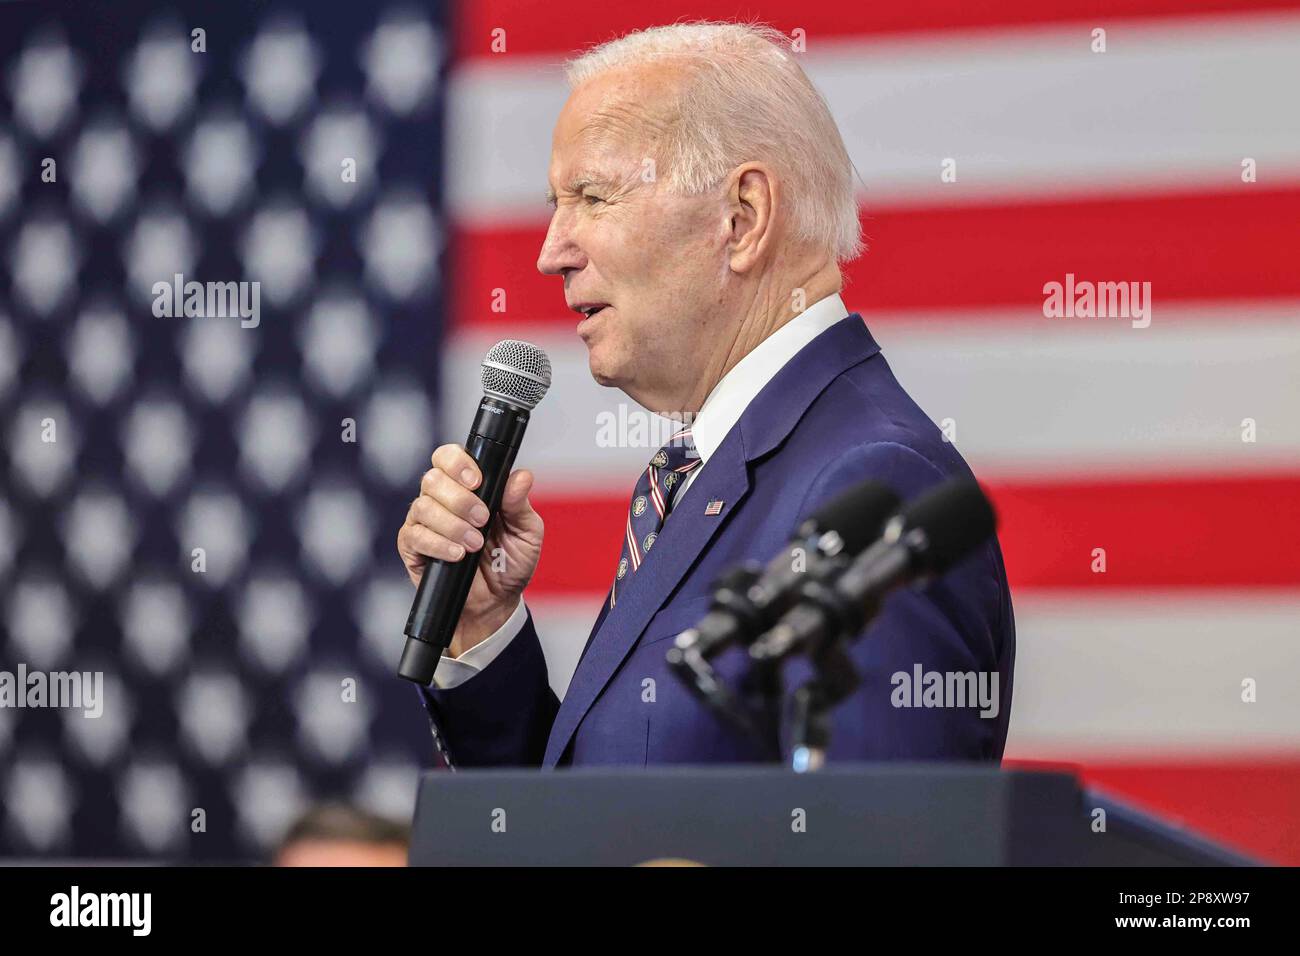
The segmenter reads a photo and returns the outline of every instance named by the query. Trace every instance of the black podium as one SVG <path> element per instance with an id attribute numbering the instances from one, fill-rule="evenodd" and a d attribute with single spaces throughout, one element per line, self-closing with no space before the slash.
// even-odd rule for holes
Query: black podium
<path id="1" fill-rule="evenodd" d="M 833 765 L 815 773 L 797 774 L 780 767 L 678 767 L 647 769 L 491 770 L 425 773 L 419 790 L 410 858 L 412 865 L 629 865 L 670 858 L 714 865 L 1240 865 L 1252 862 L 1185 831 L 1080 787 L 1071 774 L 935 764 Z"/>

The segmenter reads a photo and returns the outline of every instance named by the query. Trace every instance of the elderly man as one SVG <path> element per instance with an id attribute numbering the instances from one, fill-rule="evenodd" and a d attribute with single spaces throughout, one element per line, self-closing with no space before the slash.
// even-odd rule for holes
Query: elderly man
<path id="1" fill-rule="evenodd" d="M 479 568 L 464 614 L 430 687 L 421 690 L 440 746 L 456 765 L 633 765 L 757 761 L 773 753 L 717 720 L 666 669 L 669 640 L 703 616 L 718 575 L 743 561 L 772 557 L 802 520 L 853 483 L 875 477 L 906 499 L 949 476 L 970 474 L 961 457 L 899 385 L 860 316 L 849 313 L 841 299 L 841 265 L 862 250 L 851 163 L 830 112 L 778 32 L 748 25 L 709 23 L 651 28 L 599 46 L 567 65 L 572 91 L 554 130 L 549 176 L 554 213 L 537 265 L 543 273 L 560 276 L 596 381 L 685 424 L 635 482 L 619 557 L 611 556 L 611 587 L 562 703 L 549 688 L 546 664 L 523 594 L 541 552 L 544 524 L 529 502 L 531 472 L 512 473 L 493 523 L 472 491 L 482 476 L 462 446 L 439 447 L 398 537 L 399 553 L 417 583 L 429 556 L 453 561 L 481 551 Z M 833 711 L 829 759 L 1001 759 L 1010 707 L 1015 625 L 999 545 L 994 540 L 926 589 L 896 593 L 850 653 L 863 683 Z M 992 706 L 917 703 L 897 692 L 897 674 L 911 675 L 977 674 L 996 690 Z M 811 667 L 796 657 L 780 674 L 785 696 L 810 679 Z M 734 683 L 745 679 L 745 658 L 733 649 L 716 660 L 719 672 Z M 506 570 L 494 570 L 489 556 L 501 548 Z"/>

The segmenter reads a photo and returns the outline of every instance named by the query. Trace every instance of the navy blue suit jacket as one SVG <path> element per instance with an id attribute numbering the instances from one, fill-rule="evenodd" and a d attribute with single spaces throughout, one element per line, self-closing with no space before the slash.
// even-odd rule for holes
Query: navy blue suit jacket
<path id="1" fill-rule="evenodd" d="M 562 703 L 549 688 L 546 663 L 530 616 L 524 628 L 491 664 L 457 688 L 421 690 L 438 741 L 458 766 L 632 765 L 749 762 L 764 759 L 763 752 L 699 704 L 664 664 L 673 637 L 705 615 L 714 583 L 723 572 L 746 560 L 767 561 L 785 545 L 800 522 L 844 489 L 868 477 L 883 481 L 905 500 L 949 476 L 971 474 L 959 454 L 900 386 L 859 314 L 838 322 L 802 349 L 759 393 L 672 509 L 650 553 L 624 588 L 612 613 L 606 601 Z M 1000 760 L 1010 713 L 1015 642 L 1011 602 L 999 544 L 992 540 L 928 587 L 895 591 L 850 652 L 863 684 L 834 710 L 828 760 Z M 924 671 L 997 673 L 997 716 L 981 717 L 979 707 L 900 707 L 892 674 L 915 674 L 916 664 Z M 744 677 L 745 655 L 734 648 L 714 660 L 719 673 L 735 684 Z M 812 674 L 806 659 L 787 660 L 782 677 L 787 695 Z M 720 516 L 705 516 L 705 504 L 717 498 L 726 503 Z"/>

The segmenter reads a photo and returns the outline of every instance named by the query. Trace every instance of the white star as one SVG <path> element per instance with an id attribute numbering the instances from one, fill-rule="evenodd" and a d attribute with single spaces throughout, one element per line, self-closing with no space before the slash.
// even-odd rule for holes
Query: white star
<path id="1" fill-rule="evenodd" d="M 251 192 L 257 159 L 257 148 L 247 124 L 236 115 L 223 113 L 199 123 L 184 150 L 183 160 L 190 196 L 210 213 L 220 215 L 228 213 Z"/>
<path id="2" fill-rule="evenodd" d="M 297 24 L 287 20 L 261 30 L 243 57 L 241 71 L 253 106 L 275 125 L 280 125 L 293 118 L 314 94 L 315 83 L 321 64 L 321 58 L 310 38 Z"/>
<path id="3" fill-rule="evenodd" d="M 16 380 L 23 353 L 21 342 L 4 315 L 0 313 L 0 399 L 5 398 Z"/>
<path id="4" fill-rule="evenodd" d="M 70 158 L 70 178 L 72 195 L 81 207 L 101 224 L 114 217 L 135 194 L 138 171 L 138 159 L 136 149 L 128 131 L 118 123 L 102 120 L 85 128 L 79 137 Z"/>
<path id="5" fill-rule="evenodd" d="M 299 658 L 304 650 L 313 615 L 303 588 L 296 580 L 282 573 L 261 571 L 251 576 L 238 605 L 237 614 L 240 630 L 240 646 L 246 657 L 271 673 L 279 673 Z"/>
<path id="6" fill-rule="evenodd" d="M 123 601 L 121 616 L 125 650 L 145 670 L 156 677 L 167 675 L 177 667 L 187 650 L 191 626 L 191 618 L 185 594 L 177 584 L 161 580 L 134 582 Z"/>
<path id="7" fill-rule="evenodd" d="M 182 406 L 176 401 L 155 396 L 137 402 L 123 422 L 121 443 L 128 473 L 155 496 L 165 495 L 188 473 L 193 449 L 192 427 Z"/>
<path id="8" fill-rule="evenodd" d="M 210 321 L 204 320 L 186 325 L 181 334 L 180 350 L 186 380 L 191 389 L 211 402 L 223 402 L 246 383 L 249 377 L 258 337 L 246 334 L 249 330 L 241 328 L 237 322 Z"/>
<path id="9" fill-rule="evenodd" d="M 100 717 L 87 717 L 82 709 L 64 709 L 62 713 L 65 733 L 88 762 L 101 767 L 111 764 L 121 756 L 127 746 L 135 709 L 127 687 L 124 682 L 111 673 L 103 673 L 101 711 Z"/>
<path id="10" fill-rule="evenodd" d="M 175 765 L 160 762 L 132 763 L 125 772 L 118 787 L 118 796 L 123 827 L 131 838 L 143 845 L 148 851 L 157 854 L 177 846 L 186 832 L 189 819 L 189 801 L 184 781 Z"/>
<path id="11" fill-rule="evenodd" d="M 198 79 L 200 55 L 191 50 L 189 37 L 182 32 L 158 30 L 143 39 L 124 68 L 124 82 L 133 114 L 154 131 L 162 131 L 172 126 L 192 105 Z"/>
<path id="12" fill-rule="evenodd" d="M 359 421 L 359 440 L 366 469 L 391 485 L 407 485 L 417 480 L 435 434 L 432 411 L 425 393 L 411 382 L 386 382 L 373 393 Z"/>
<path id="13" fill-rule="evenodd" d="M 430 282 L 441 241 L 438 224 L 429 208 L 422 200 L 410 195 L 386 197 L 379 203 L 361 230 L 361 248 L 367 280 L 394 299 L 407 299 Z"/>
<path id="14" fill-rule="evenodd" d="M 213 765 L 224 764 L 244 748 L 246 731 L 250 719 L 248 698 L 240 681 L 234 674 L 202 673 L 190 675 L 178 693 L 176 711 L 184 741 L 207 762 Z"/>
<path id="15" fill-rule="evenodd" d="M 440 37 L 425 20 L 410 14 L 391 14 L 385 16 L 369 39 L 363 44 L 361 56 L 362 65 L 367 77 L 367 94 L 398 114 L 408 114 L 426 100 L 441 67 L 443 52 Z"/>
<path id="16" fill-rule="evenodd" d="M 306 467 L 314 438 L 315 426 L 302 399 L 286 390 L 263 390 L 249 402 L 237 426 L 237 438 L 240 448 L 242 470 L 267 489 L 276 492 L 284 490 Z"/>
<path id="17" fill-rule="evenodd" d="M 178 529 L 182 560 L 190 571 L 194 566 L 193 550 L 199 548 L 204 549 L 206 570 L 196 575 L 200 582 L 210 587 L 219 587 L 242 568 L 251 532 L 249 518 L 238 498 L 229 492 L 208 490 L 192 495 L 183 507 Z"/>
<path id="18" fill-rule="evenodd" d="M 372 372 L 379 331 L 378 324 L 363 298 L 350 292 L 332 291 L 314 304 L 300 332 L 300 345 L 303 355 L 306 376 L 315 386 L 336 397 L 344 396 Z"/>
<path id="19" fill-rule="evenodd" d="M 41 497 L 49 497 L 58 493 L 69 476 L 78 452 L 78 438 L 71 415 L 66 406 L 59 402 L 36 400 L 24 404 L 14 416 L 9 435 L 10 457 L 15 473 L 33 493 Z"/>
<path id="20" fill-rule="evenodd" d="M 25 48 L 11 75 L 10 87 L 14 102 L 14 111 L 16 118 L 37 136 L 44 138 L 59 130 L 75 111 L 82 68 L 62 40 L 51 37 Z"/>
<path id="21" fill-rule="evenodd" d="M 373 813 L 394 820 L 410 820 L 414 812 L 419 770 L 415 764 L 395 757 L 369 764 L 355 790 L 356 802 Z"/>
<path id="22" fill-rule="evenodd" d="M 169 206 L 158 206 L 141 216 L 132 229 L 124 245 L 124 251 L 131 292 L 140 302 L 153 302 L 152 286 L 158 281 L 171 284 L 176 273 L 188 276 L 199 254 L 198 242 L 185 217 Z M 156 318 L 150 313 L 147 320 L 158 322 L 172 321 L 164 318 Z"/>
<path id="23" fill-rule="evenodd" d="M 83 313 L 69 335 L 67 347 L 70 376 L 75 384 L 96 404 L 103 405 L 117 396 L 130 381 L 134 358 L 134 347 L 130 327 L 119 310 L 103 305 Z"/>
<path id="24" fill-rule="evenodd" d="M 9 815 L 11 829 L 16 829 L 23 841 L 41 851 L 47 851 L 66 844 L 70 835 L 70 819 L 76 800 L 75 792 L 67 774 L 56 762 L 43 759 L 21 759 L 9 770 L 4 790 L 4 803 Z"/>
<path id="25" fill-rule="evenodd" d="M 315 671 L 304 679 L 293 694 L 300 736 L 305 747 L 321 759 L 331 763 L 341 763 L 361 751 L 366 743 L 373 708 L 369 701 L 369 689 L 357 676 L 340 672 Z M 355 699 L 344 699 L 345 691 L 343 682 L 346 678 L 355 681 Z"/>
<path id="26" fill-rule="evenodd" d="M 400 657 L 405 639 L 401 631 L 401 626 L 409 612 L 414 594 L 414 590 L 408 578 L 399 571 L 391 571 L 382 577 L 373 577 L 366 584 L 353 606 L 353 617 L 359 624 L 363 639 L 363 647 L 377 665 L 383 668 L 393 667 Z"/>
<path id="27" fill-rule="evenodd" d="M 21 169 L 21 160 L 18 150 L 11 136 L 0 133 L 0 219 L 5 216 L 20 193 L 23 180 Z"/>
<path id="28" fill-rule="evenodd" d="M 379 134 L 364 113 L 352 108 L 333 106 L 318 114 L 300 140 L 299 155 L 305 169 L 307 182 L 313 193 L 336 207 L 344 206 L 370 191 L 375 183 L 375 165 L 380 147 Z M 347 158 L 355 163 L 355 177 L 345 182 L 343 162 Z"/>
<path id="29" fill-rule="evenodd" d="M 10 640 L 10 647 L 6 659 L 10 661 L 24 661 L 33 669 L 51 670 L 64 660 L 71 646 L 77 621 L 65 587 L 51 576 L 43 574 L 28 574 L 15 585 L 9 596 L 6 619 Z"/>
<path id="30" fill-rule="evenodd" d="M 75 289 L 81 254 L 73 232 L 64 221 L 44 218 L 25 223 L 11 249 L 12 272 L 14 286 L 19 295 L 37 314 L 48 314 L 61 304 Z"/>
<path id="31" fill-rule="evenodd" d="M 369 560 L 371 532 L 369 508 L 356 487 L 315 488 L 308 494 L 296 517 L 297 528 L 303 551 L 308 560 L 327 580 L 336 585 L 344 583 Z"/>
<path id="32" fill-rule="evenodd" d="M 318 239 L 306 214 L 302 209 L 281 203 L 258 212 L 242 238 L 240 252 L 245 272 L 251 279 L 262 282 L 262 291 L 272 304 L 283 305 L 291 301 L 312 280 Z"/>
<path id="33" fill-rule="evenodd" d="M 89 489 L 78 492 L 61 521 L 61 533 L 69 564 L 94 587 L 101 590 L 116 580 L 132 554 L 136 538 L 135 524 L 121 498 L 102 490 Z"/>
<path id="34" fill-rule="evenodd" d="M 297 769 L 289 765 L 259 761 L 244 768 L 239 772 L 231 789 L 239 820 L 239 828 L 245 840 L 251 845 L 264 850 L 281 839 L 293 821 L 301 813 L 307 802 Z"/>

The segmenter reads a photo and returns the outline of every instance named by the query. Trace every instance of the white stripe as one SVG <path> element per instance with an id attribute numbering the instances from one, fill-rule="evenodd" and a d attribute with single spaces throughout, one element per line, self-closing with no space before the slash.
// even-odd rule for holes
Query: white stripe
<path id="1" fill-rule="evenodd" d="M 1300 179 L 1300 123 L 1294 122 L 1294 91 L 1300 88 L 1300 16 L 1265 15 L 1248 17 L 1076 23 L 921 38 L 813 39 L 803 64 L 828 100 L 864 185 L 868 208 L 896 202 L 982 202 L 1004 195 L 1240 185 L 1241 159 L 1255 158 L 1262 183 Z M 458 70 L 452 80 L 449 114 L 449 198 L 452 215 L 482 224 L 497 221 L 546 221 L 550 212 L 543 201 L 553 124 L 568 94 L 555 57 L 476 61 Z M 1091 53 L 1091 30 L 1106 27 L 1108 53 Z M 956 183 L 940 181 L 940 163 L 949 156 L 957 161 Z"/>
<path id="2" fill-rule="evenodd" d="M 1300 609 L 1300 592 L 1130 595 L 1105 593 L 1095 596 L 1031 591 L 1014 596 L 1017 627 L 1017 655 L 1007 756 L 1064 755 L 1083 757 L 1093 754 L 1115 756 L 1124 751 L 1192 752 L 1212 748 L 1238 752 L 1300 750 L 1300 643 L 1296 638 Z M 1256 702 L 1243 702 L 1243 680 L 1256 681 Z"/>
<path id="3" fill-rule="evenodd" d="M 1073 476 L 1092 470 L 1131 475 L 1206 472 L 1256 473 L 1300 468 L 1300 371 L 1300 304 L 1162 306 L 1156 293 L 1151 327 L 1137 330 L 1125 319 L 1046 319 L 1040 314 L 980 312 L 981 319 L 958 319 L 951 313 L 873 324 L 873 331 L 899 381 L 936 422 L 954 419 L 956 444 L 980 475 Z M 510 330 L 548 351 L 554 370 L 553 388 L 534 413 L 517 464 L 535 471 L 539 494 L 625 493 L 656 449 L 667 420 L 643 431 L 649 441 L 624 448 L 597 446 L 599 414 L 644 413 L 618 390 L 598 386 L 590 376 L 585 345 L 576 336 L 545 325 Z M 457 431 L 472 419 L 480 394 L 477 366 L 498 334 L 472 332 L 452 339 L 447 360 L 446 423 Z M 1242 421 L 1254 418 L 1257 441 L 1243 442 Z"/>
<path id="4" fill-rule="evenodd" d="M 1007 757 L 1074 759 L 1151 754 L 1192 754 L 1205 750 L 1264 753 L 1300 750 L 1300 649 L 1295 626 L 1300 617 L 1300 592 L 1242 593 L 1151 593 L 1135 595 L 1032 591 L 1015 593 L 1017 652 Z M 566 687 L 603 595 L 574 599 L 528 598 L 550 668 L 552 686 Z M 1242 702 L 1242 680 L 1256 680 L 1256 703 Z"/>

